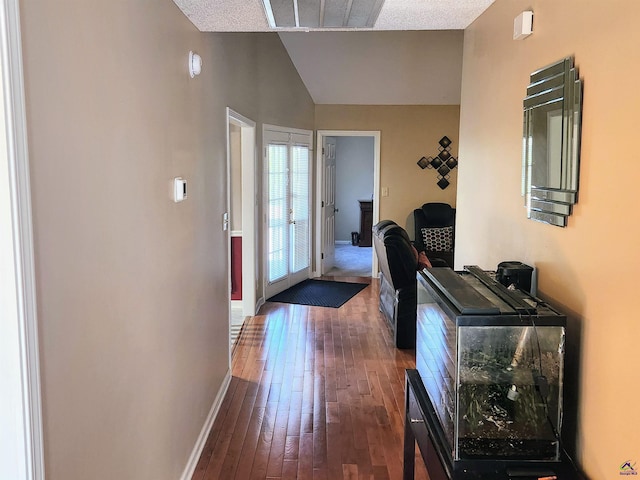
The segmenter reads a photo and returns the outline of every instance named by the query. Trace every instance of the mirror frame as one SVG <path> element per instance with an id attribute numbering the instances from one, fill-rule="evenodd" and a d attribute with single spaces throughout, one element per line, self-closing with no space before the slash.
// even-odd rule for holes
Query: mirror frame
<path id="1" fill-rule="evenodd" d="M 572 206 L 577 203 L 578 195 L 579 165 L 581 129 L 582 82 L 574 65 L 573 57 L 568 57 L 532 73 L 524 102 L 522 177 L 522 193 L 525 198 L 525 205 L 528 218 L 553 225 L 566 227 L 568 217 L 572 212 Z M 550 160 L 547 148 L 542 152 L 536 152 L 533 133 L 534 129 L 548 132 L 545 145 L 551 134 L 548 130 L 549 121 L 542 125 L 534 124 L 534 113 L 536 109 L 558 102 L 562 112 L 561 132 L 554 132 L 555 137 L 560 135 L 561 140 L 559 165 L 553 165 L 554 169 L 560 172 L 559 186 L 546 184 L 538 185 L 532 184 L 532 172 L 536 164 L 547 164 Z"/>

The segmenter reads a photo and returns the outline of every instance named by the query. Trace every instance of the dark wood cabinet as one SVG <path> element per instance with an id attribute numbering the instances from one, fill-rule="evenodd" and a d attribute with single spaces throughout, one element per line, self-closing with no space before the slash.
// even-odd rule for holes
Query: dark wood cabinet
<path id="1" fill-rule="evenodd" d="M 360 208 L 360 233 L 359 247 L 372 247 L 373 208 L 373 200 L 359 200 Z"/>

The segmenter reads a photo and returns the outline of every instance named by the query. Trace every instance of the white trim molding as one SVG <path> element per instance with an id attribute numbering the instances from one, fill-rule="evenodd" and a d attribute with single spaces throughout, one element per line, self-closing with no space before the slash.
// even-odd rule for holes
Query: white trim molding
<path id="1" fill-rule="evenodd" d="M 229 369 L 224 378 L 221 386 L 217 394 L 201 431 L 197 439 L 186 466 L 179 480 L 191 480 L 203 451 L 207 440 L 220 409 L 221 405 L 228 390 L 231 380 L 231 372 Z"/>
<path id="2" fill-rule="evenodd" d="M 0 280 L 1 314 L 3 320 L 0 331 L 0 391 L 0 477 L 18 480 L 45 480 L 39 360 L 34 255 L 26 119 L 19 8 L 19 0 L 7 0 L 0 4 L 1 85 L 2 127 L 0 183 L 3 197 L 0 201 L 0 221 L 3 233 L 0 238 L 3 247 L 0 262 L 8 267 L 3 269 Z"/>

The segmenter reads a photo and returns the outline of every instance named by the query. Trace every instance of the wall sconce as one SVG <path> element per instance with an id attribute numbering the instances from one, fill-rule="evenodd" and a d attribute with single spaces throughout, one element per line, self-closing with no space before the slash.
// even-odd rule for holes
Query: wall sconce
<path id="1" fill-rule="evenodd" d="M 533 11 L 524 11 L 514 19 L 514 28 L 513 39 L 516 40 L 524 39 L 525 38 L 532 34 Z"/>
<path id="2" fill-rule="evenodd" d="M 457 159 L 451 155 L 450 150 L 451 141 L 446 135 L 439 140 L 439 153 L 434 157 L 423 157 L 418 160 L 417 165 L 423 169 L 427 168 L 436 170 L 438 174 L 438 180 L 437 184 L 442 190 L 446 189 L 449 185 L 450 171 L 457 167 L 458 163 Z"/>
<path id="3" fill-rule="evenodd" d="M 193 78 L 201 73 L 202 64 L 202 60 L 200 56 L 192 51 L 189 51 L 189 58 L 188 65 L 190 77 Z"/>

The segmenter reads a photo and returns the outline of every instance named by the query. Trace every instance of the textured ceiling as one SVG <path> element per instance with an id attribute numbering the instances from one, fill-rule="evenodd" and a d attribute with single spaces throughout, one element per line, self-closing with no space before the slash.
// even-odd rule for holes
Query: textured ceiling
<path id="1" fill-rule="evenodd" d="M 463 30 L 496 0 L 385 0 L 376 22 L 371 30 Z M 176 4 L 200 31 L 245 31 L 272 31 L 268 24 L 262 0 L 173 0 Z"/>

